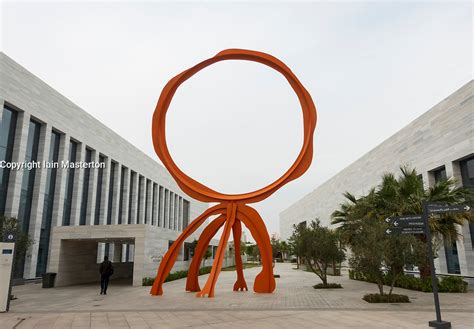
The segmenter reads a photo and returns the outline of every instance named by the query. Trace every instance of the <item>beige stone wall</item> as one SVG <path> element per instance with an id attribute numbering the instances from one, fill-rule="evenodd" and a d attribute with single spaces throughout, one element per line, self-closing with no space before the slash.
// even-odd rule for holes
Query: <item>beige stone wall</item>
<path id="1" fill-rule="evenodd" d="M 348 191 L 358 196 L 364 194 L 373 186 L 378 184 L 383 173 L 388 172 L 398 173 L 400 165 L 408 165 L 415 168 L 422 175 L 425 187 L 432 186 L 434 182 L 431 171 L 445 165 L 448 177 L 453 177 L 460 182 L 459 160 L 474 154 L 474 84 L 472 80 L 466 84 L 415 120 L 321 185 L 312 192 L 280 213 L 280 231 L 282 239 L 286 239 L 292 234 L 293 224 L 318 218 L 326 225 L 330 225 L 331 214 L 344 200 L 342 193 Z M 460 230 L 464 240 L 457 242 L 461 269 L 462 274 L 474 275 L 474 254 L 468 226 L 464 225 Z M 445 273 L 446 267 L 443 248 L 439 253 L 438 268 Z"/>

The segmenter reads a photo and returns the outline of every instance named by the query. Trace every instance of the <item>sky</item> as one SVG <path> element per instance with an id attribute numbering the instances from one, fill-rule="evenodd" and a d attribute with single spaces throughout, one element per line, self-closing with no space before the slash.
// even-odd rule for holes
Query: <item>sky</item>
<path id="1" fill-rule="evenodd" d="M 160 92 L 169 79 L 186 69 L 226 48 L 242 48 L 267 52 L 287 64 L 310 93 L 317 107 L 318 119 L 314 140 L 314 155 L 312 165 L 302 177 L 286 185 L 266 200 L 253 205 L 262 216 L 270 233 L 279 232 L 279 213 L 323 183 L 469 81 L 473 75 L 472 3 L 468 2 L 308 2 L 301 3 L 261 2 L 210 2 L 174 3 L 152 2 L 4 2 L 1 6 L 1 50 L 159 163 L 151 141 L 151 120 Z M 227 61 L 211 66 L 192 77 L 176 93 L 168 112 L 166 134 L 170 151 L 177 164 L 190 176 L 222 193 L 244 193 L 263 187 L 283 174 L 295 160 L 302 144 L 302 115 L 297 98 L 284 78 L 268 67 L 253 62 Z"/>

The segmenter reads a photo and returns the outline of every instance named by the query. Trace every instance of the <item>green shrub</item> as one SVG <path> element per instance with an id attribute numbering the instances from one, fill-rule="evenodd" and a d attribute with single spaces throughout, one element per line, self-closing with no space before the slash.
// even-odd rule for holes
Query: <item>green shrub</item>
<path id="1" fill-rule="evenodd" d="M 396 280 L 394 286 L 405 289 L 427 292 L 432 292 L 431 278 L 420 278 L 408 275 L 400 275 Z M 461 277 L 446 276 L 439 280 L 438 278 L 438 292 L 464 293 L 467 292 L 468 283 L 464 281 Z M 364 281 L 374 283 L 374 279 L 368 278 L 362 273 L 353 270 L 349 270 L 349 278 L 355 280 Z M 385 285 L 391 285 L 391 278 L 390 274 L 385 274 L 383 281 Z"/>
<path id="2" fill-rule="evenodd" d="M 363 297 L 363 301 L 364 300 L 370 303 L 408 303 L 410 302 L 409 297 L 405 295 L 391 294 L 392 295 L 387 294 L 381 295 L 377 293 L 378 294 L 368 294 Z"/>
<path id="3" fill-rule="evenodd" d="M 313 286 L 314 289 L 328 289 L 341 288 L 343 287 L 339 284 L 335 283 L 329 283 L 325 285 L 322 283 L 321 283 Z"/>
<path id="4" fill-rule="evenodd" d="M 154 279 L 156 278 L 150 277 L 144 277 L 142 280 L 142 286 L 152 286 L 154 282 Z"/>
<path id="5" fill-rule="evenodd" d="M 185 270 L 180 270 L 182 271 L 177 271 L 169 274 L 167 278 L 163 282 L 168 282 L 180 279 L 187 277 L 189 271 Z M 144 277 L 142 280 L 142 286 L 152 286 L 155 278 L 153 277 Z M 199 275 L 207 274 L 211 272 L 212 268 L 211 266 L 207 266 L 199 269 Z"/>
<path id="6" fill-rule="evenodd" d="M 461 277 L 445 276 L 447 277 L 442 277 L 442 279 L 438 287 L 440 292 L 459 292 L 463 293 L 467 292 L 468 283 L 464 281 Z"/>

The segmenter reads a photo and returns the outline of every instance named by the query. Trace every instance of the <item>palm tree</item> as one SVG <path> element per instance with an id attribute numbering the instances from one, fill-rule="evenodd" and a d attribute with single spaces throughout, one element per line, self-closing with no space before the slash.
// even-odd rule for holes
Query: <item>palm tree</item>
<path id="1" fill-rule="evenodd" d="M 473 204 L 473 195 L 472 190 L 456 186 L 456 182 L 451 179 L 438 182 L 427 190 L 423 189 L 423 183 L 415 169 L 410 169 L 406 167 L 400 167 L 401 175 L 397 178 L 391 173 L 383 174 L 381 183 L 376 188 L 372 188 L 367 195 L 357 198 L 349 192 L 343 193 L 347 200 L 332 215 L 332 224 L 339 224 L 338 230 L 342 237 L 342 241 L 350 246 L 353 236 L 357 233 L 360 221 L 377 219 L 382 220 L 388 217 L 422 213 L 422 202 L 441 202 L 449 204 L 457 204 L 462 203 Z M 456 225 L 463 225 L 466 220 L 472 221 L 474 217 L 468 212 L 462 213 L 450 213 L 431 215 L 428 222 L 433 237 L 443 238 L 447 241 L 454 241 L 460 237 Z M 428 263 L 425 260 L 420 267 L 420 274 L 424 277 L 431 275 Z M 421 234 L 418 238 L 426 243 L 426 236 Z"/>

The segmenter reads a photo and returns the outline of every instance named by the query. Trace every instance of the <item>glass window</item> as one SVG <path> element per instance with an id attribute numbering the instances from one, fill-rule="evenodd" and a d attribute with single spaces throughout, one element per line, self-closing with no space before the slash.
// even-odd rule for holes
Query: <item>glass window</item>
<path id="1" fill-rule="evenodd" d="M 84 170 L 82 198 L 81 203 L 81 208 L 79 225 L 85 225 L 86 223 L 88 200 L 91 168 L 86 167 Z M 92 161 L 92 150 L 86 148 L 85 160 L 86 164 Z"/>
<path id="2" fill-rule="evenodd" d="M 141 212 L 141 202 L 142 194 L 141 192 L 143 184 L 143 178 L 144 177 L 140 176 L 138 178 L 138 193 L 137 212 L 136 216 L 137 220 L 137 224 L 141 224 L 141 220 L 140 216 Z"/>
<path id="3" fill-rule="evenodd" d="M 31 208 L 33 197 L 36 169 L 37 165 L 33 165 L 37 160 L 38 153 L 39 139 L 41 124 L 31 120 L 29 124 L 27 141 L 25 158 L 25 162 L 31 164 L 31 168 L 27 168 L 23 170 L 23 174 L 20 197 L 19 203 L 18 224 L 21 229 L 24 233 L 28 233 L 31 213 Z M 24 265 L 24 256 L 20 261 L 16 263 L 14 270 L 14 278 L 19 278 L 23 277 Z"/>
<path id="4" fill-rule="evenodd" d="M 448 242 L 445 239 L 444 243 L 445 255 L 446 257 L 448 273 L 453 274 L 461 274 L 460 269 L 457 247 L 456 241 Z"/>
<path id="5" fill-rule="evenodd" d="M 107 216 L 107 225 L 110 225 L 112 222 L 112 213 L 113 199 L 114 193 L 115 171 L 117 166 L 115 162 L 111 161 L 110 174 L 109 189 L 108 202 L 107 209 L 108 207 Z"/>
<path id="6" fill-rule="evenodd" d="M 174 220 L 174 228 L 175 230 L 179 230 L 178 224 L 178 212 L 179 198 L 177 194 L 174 194 L 174 210 L 173 214 Z"/>
<path id="7" fill-rule="evenodd" d="M 153 183 L 152 194 L 153 195 L 152 200 L 152 225 L 157 225 L 157 217 L 156 213 L 157 205 L 157 195 L 158 191 L 157 184 L 155 183 Z"/>
<path id="8" fill-rule="evenodd" d="M 474 156 L 471 157 L 459 162 L 460 165 L 462 180 L 463 187 L 470 188 L 474 188 Z M 472 246 L 474 249 L 474 223 L 470 222 L 469 225 L 471 241 Z"/>
<path id="9" fill-rule="evenodd" d="M 72 202 L 74 186 L 74 182 L 75 170 L 72 166 L 67 169 L 66 186 L 66 194 L 63 213 L 63 226 L 69 226 L 71 217 Z M 69 155 L 68 159 L 70 163 L 74 163 L 76 160 L 77 148 L 78 144 L 71 140 L 69 147 Z"/>
<path id="10" fill-rule="evenodd" d="M 25 169 L 23 171 L 23 177 L 20 197 L 20 201 L 18 217 L 19 224 L 23 232 L 27 233 L 29 228 L 29 224 L 34 186 L 36 166 L 32 166 L 31 170 Z M 41 124 L 32 120 L 29 124 L 25 161 L 32 164 L 37 161 L 39 141 L 39 139 Z"/>
<path id="11" fill-rule="evenodd" d="M 52 167 L 47 169 L 47 173 L 45 185 L 45 191 L 43 209 L 41 229 L 38 250 L 38 259 L 37 263 L 36 276 L 39 277 L 46 272 L 50 238 L 52 218 L 57 172 L 59 154 L 60 138 L 61 138 L 60 133 L 52 132 L 50 143 L 50 147 L 48 159 L 49 163 L 54 165 Z"/>
<path id="12" fill-rule="evenodd" d="M 163 227 L 165 228 L 169 228 L 169 190 L 165 189 L 164 207 L 164 223 Z"/>
<path id="13" fill-rule="evenodd" d="M 435 180 L 435 183 L 437 183 L 439 182 L 447 179 L 446 170 L 444 166 L 438 169 L 433 171 L 433 175 Z"/>
<path id="14" fill-rule="evenodd" d="M 460 161 L 460 164 L 463 187 L 469 187 L 474 188 L 474 156 L 462 161 Z"/>
<path id="15" fill-rule="evenodd" d="M 109 259 L 109 261 L 111 257 L 110 256 L 110 243 L 105 243 L 104 254 L 104 258 L 106 255 Z"/>
<path id="16" fill-rule="evenodd" d="M 14 143 L 14 139 L 16 127 L 17 117 L 17 112 L 9 109 L 5 107 L 3 110 L 2 120 L 0 122 L 0 161 L 11 162 Z M 4 169 L 0 168 L 0 214 L 4 215 L 7 196 L 8 185 L 9 181 L 10 169 Z"/>
<path id="17" fill-rule="evenodd" d="M 129 200 L 128 219 L 128 224 L 131 224 L 132 222 L 132 204 L 134 199 L 133 198 L 133 194 L 137 192 L 133 189 L 136 173 L 132 171 L 130 171 L 130 176 L 129 195 Z"/>
<path id="18" fill-rule="evenodd" d="M 164 226 L 163 223 L 164 220 L 163 215 L 163 198 L 164 188 L 161 186 L 159 186 L 159 194 L 158 213 L 158 225 L 159 227 L 163 227 Z"/>
<path id="19" fill-rule="evenodd" d="M 103 166 L 100 166 L 98 170 L 97 186 L 96 197 L 95 211 L 94 218 L 94 225 L 99 225 L 100 221 L 100 211 L 102 199 L 102 193 L 103 173 L 104 173 Z M 99 163 L 103 163 L 105 162 L 105 158 L 103 155 L 99 155 Z"/>
<path id="20" fill-rule="evenodd" d="M 193 245 L 192 243 L 184 242 L 184 261 L 188 261 L 193 255 L 191 250 Z"/>
<path id="21" fill-rule="evenodd" d="M 148 224 L 148 206 L 149 188 L 150 182 L 147 178 L 145 186 L 145 209 L 144 223 L 147 224 Z"/>
<path id="22" fill-rule="evenodd" d="M 189 201 L 183 199 L 183 225 L 182 229 L 184 230 L 189 224 L 190 209 L 190 205 Z"/>

